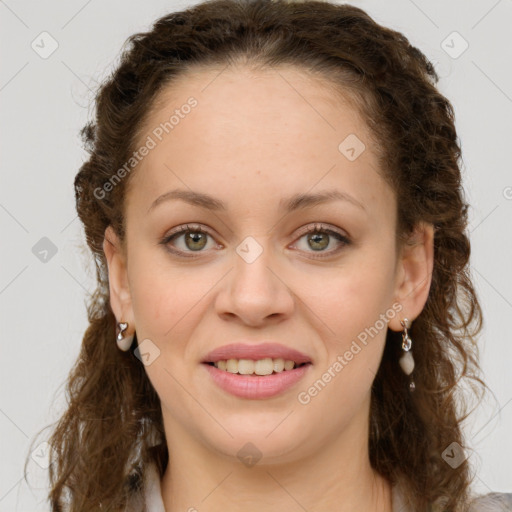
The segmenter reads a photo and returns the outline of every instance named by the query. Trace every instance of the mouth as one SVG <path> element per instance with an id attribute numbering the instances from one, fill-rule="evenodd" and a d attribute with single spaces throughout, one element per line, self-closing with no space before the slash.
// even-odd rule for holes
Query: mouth
<path id="1" fill-rule="evenodd" d="M 294 348 L 275 342 L 268 342 L 256 344 L 239 342 L 218 347 L 206 354 L 201 362 L 215 385 L 225 392 L 243 399 L 257 400 L 273 398 L 290 390 L 309 374 L 314 361 L 310 356 Z"/>
<path id="2" fill-rule="evenodd" d="M 207 371 L 212 380 L 222 391 L 243 399 L 260 400 L 273 398 L 290 390 L 310 373 L 311 361 L 303 362 L 280 358 L 266 358 L 262 359 L 221 359 L 214 361 L 206 361 L 201 364 Z"/>
<path id="3" fill-rule="evenodd" d="M 288 360 L 281 358 L 265 358 L 256 360 L 248 359 L 232 359 L 204 362 L 203 364 L 209 365 L 227 373 L 257 377 L 278 374 L 291 371 L 304 366 L 311 365 L 311 362 L 296 362 L 292 360 Z"/>

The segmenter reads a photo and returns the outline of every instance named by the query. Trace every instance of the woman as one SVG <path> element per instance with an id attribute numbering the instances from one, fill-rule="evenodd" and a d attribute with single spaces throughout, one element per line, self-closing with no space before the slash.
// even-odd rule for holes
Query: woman
<path id="1" fill-rule="evenodd" d="M 438 76 L 424 55 L 401 34 L 376 24 L 361 8 L 323 2 L 214 0 L 159 19 L 149 33 L 133 35 L 116 71 L 98 92 L 95 121 L 82 130 L 90 155 L 75 179 L 77 209 L 97 266 L 98 289 L 89 307 L 89 321 L 78 362 L 69 379 L 70 406 L 52 434 L 51 510 L 163 511 L 194 510 L 424 511 L 512 510 L 512 495 L 495 493 L 475 499 L 470 490 L 471 475 L 460 426 L 467 413 L 459 396 L 460 381 L 480 382 L 475 337 L 481 327 L 481 310 L 468 270 L 470 246 L 466 232 L 467 214 L 458 162 L 460 156 L 451 104 L 435 87 Z"/>

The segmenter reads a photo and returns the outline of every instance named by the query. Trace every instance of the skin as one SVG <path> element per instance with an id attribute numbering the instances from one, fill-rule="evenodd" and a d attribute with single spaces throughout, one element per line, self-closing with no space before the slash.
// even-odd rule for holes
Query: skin
<path id="1" fill-rule="evenodd" d="M 416 319 L 427 300 L 433 263 L 433 230 L 430 224 L 419 225 L 411 245 L 395 251 L 396 197 L 381 176 L 365 121 L 349 103 L 333 99 L 333 94 L 321 82 L 292 67 L 256 72 L 243 67 L 229 70 L 198 69 L 161 93 L 159 105 L 145 123 L 141 141 L 193 95 L 199 103 L 140 163 L 132 175 L 126 203 L 126 246 L 122 245 L 110 226 L 105 233 L 104 249 L 109 269 L 111 307 L 118 321 L 129 322 L 128 334 L 136 331 L 139 344 L 148 338 L 161 352 L 145 369 L 161 401 L 170 462 L 160 484 L 166 512 L 184 511 L 194 506 L 202 511 L 322 511 L 391 511 L 391 485 L 370 467 L 367 443 L 370 389 L 382 357 L 387 328 L 402 332 L 401 318 Z M 217 388 L 200 362 L 209 350 L 242 339 L 248 343 L 272 340 L 305 352 L 313 361 L 308 377 L 281 395 L 260 401 L 234 397 Z M 298 403 L 297 394 L 308 389 L 362 333 L 395 304 L 401 305 L 402 310 L 307 404 Z M 278 208 L 280 200 L 296 193 L 309 193 L 332 188 L 356 197 L 364 209 L 345 201 L 334 201 L 284 215 Z M 163 202 L 147 213 L 152 202 L 163 193 L 176 188 L 205 192 L 227 203 L 227 211 L 212 212 L 180 201 Z M 210 232 L 205 246 L 179 235 L 173 245 L 193 258 L 174 256 L 159 241 L 175 227 L 194 222 Z M 349 237 L 351 244 L 342 246 L 332 235 L 319 240 L 320 249 L 298 229 L 320 223 Z M 351 162 L 337 148 L 351 132 L 366 144 L 366 150 Z M 237 254 L 236 247 L 248 236 L 253 237 L 264 251 L 250 264 Z M 255 466 L 244 466 L 236 455 L 250 441 L 263 455 Z"/>

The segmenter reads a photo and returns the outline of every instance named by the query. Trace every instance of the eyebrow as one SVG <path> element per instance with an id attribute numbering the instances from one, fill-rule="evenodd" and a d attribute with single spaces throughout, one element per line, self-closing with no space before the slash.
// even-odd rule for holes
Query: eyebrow
<path id="1" fill-rule="evenodd" d="M 297 210 L 336 200 L 344 201 L 348 202 L 366 212 L 366 210 L 363 204 L 352 196 L 344 192 L 336 190 L 326 190 L 311 194 L 299 193 L 280 201 L 279 208 L 287 213 Z M 149 214 L 155 207 L 164 202 L 172 200 L 181 200 L 189 204 L 209 210 L 214 211 L 226 211 L 227 207 L 225 203 L 207 194 L 189 190 L 179 189 L 175 189 L 165 193 L 160 196 L 152 203 L 148 209 L 147 214 Z"/>

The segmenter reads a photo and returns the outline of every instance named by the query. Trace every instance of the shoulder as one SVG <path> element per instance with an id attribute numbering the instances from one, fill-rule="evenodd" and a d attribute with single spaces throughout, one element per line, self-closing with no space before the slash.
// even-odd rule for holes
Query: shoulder
<path id="1" fill-rule="evenodd" d="M 160 477 L 155 463 L 151 462 L 146 465 L 143 472 L 143 483 L 142 487 L 133 493 L 130 497 L 126 507 L 123 512 L 165 512 L 161 491 Z"/>
<path id="2" fill-rule="evenodd" d="M 466 511 L 467 512 L 512 512 L 512 493 L 491 492 L 487 494 L 476 496 L 471 499 Z M 392 496 L 393 512 L 411 512 L 412 510 L 409 503 L 405 502 L 401 487 L 398 484 L 392 487 Z"/>
<path id="3" fill-rule="evenodd" d="M 512 512 L 512 493 L 491 492 L 473 499 L 468 509 L 468 512 Z"/>

